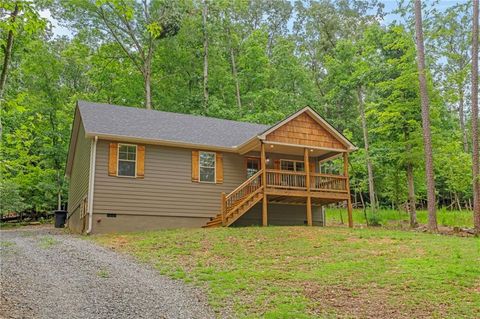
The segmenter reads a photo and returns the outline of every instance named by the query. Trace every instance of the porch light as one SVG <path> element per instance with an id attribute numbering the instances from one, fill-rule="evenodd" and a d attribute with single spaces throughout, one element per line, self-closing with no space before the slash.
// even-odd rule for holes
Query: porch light
<path id="1" fill-rule="evenodd" d="M 268 164 L 270 162 L 270 158 L 268 157 L 266 157 L 266 163 Z"/>
<path id="2" fill-rule="evenodd" d="M 270 148 L 274 148 L 274 145 L 272 144 L 271 143 Z"/>
<path id="3" fill-rule="evenodd" d="M 311 149 L 310 148 L 310 152 L 313 152 L 315 150 Z"/>

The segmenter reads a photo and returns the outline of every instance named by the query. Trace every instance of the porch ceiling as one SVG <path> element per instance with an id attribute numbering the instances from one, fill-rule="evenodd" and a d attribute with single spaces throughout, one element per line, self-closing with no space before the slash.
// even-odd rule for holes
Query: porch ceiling
<path id="1" fill-rule="evenodd" d="M 266 153 L 273 153 L 293 155 L 299 156 L 303 156 L 305 148 L 309 149 L 309 157 L 318 157 L 320 161 L 325 161 L 342 155 L 346 151 L 344 150 L 323 148 L 319 147 L 314 147 L 306 145 L 295 145 L 264 141 L 266 148 Z M 252 151 L 261 152 L 261 144 L 260 140 L 248 150 Z"/>

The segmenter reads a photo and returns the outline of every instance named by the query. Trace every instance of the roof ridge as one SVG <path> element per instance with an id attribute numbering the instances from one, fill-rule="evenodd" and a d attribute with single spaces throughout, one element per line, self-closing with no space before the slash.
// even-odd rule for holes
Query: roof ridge
<path id="1" fill-rule="evenodd" d="M 76 104 L 80 107 L 82 105 L 88 107 L 91 105 L 103 105 L 109 107 L 120 108 L 140 111 L 143 112 L 148 112 L 161 113 L 175 115 L 180 115 L 193 118 L 202 118 L 211 119 L 230 122 L 250 124 L 252 125 L 263 126 L 267 128 L 271 126 L 267 124 L 256 123 L 245 121 L 234 120 L 222 118 L 208 116 L 191 114 L 189 113 L 183 113 L 167 111 L 141 108 L 134 106 L 121 105 L 105 103 L 101 102 L 93 102 L 79 99 Z"/>

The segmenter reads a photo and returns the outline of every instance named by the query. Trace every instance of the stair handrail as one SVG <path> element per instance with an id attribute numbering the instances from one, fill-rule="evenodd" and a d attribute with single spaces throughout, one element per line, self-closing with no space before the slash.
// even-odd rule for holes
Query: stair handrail
<path id="1" fill-rule="evenodd" d="M 263 171 L 259 170 L 253 175 L 241 184 L 231 192 L 225 196 L 222 196 L 222 221 L 224 222 L 227 213 L 229 209 L 235 205 L 238 201 L 245 197 L 254 192 L 263 186 L 263 182 L 261 178 Z M 241 198 L 235 199 L 236 195 L 240 193 L 245 190 L 245 191 Z M 258 182 L 256 185 L 252 184 L 256 181 Z M 250 189 L 244 190 L 250 186 Z"/>

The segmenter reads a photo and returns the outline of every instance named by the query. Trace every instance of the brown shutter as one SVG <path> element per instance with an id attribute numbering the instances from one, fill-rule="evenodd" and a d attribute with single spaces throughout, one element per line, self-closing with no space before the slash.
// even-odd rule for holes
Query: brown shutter
<path id="1" fill-rule="evenodd" d="M 216 183 L 223 183 L 224 176 L 223 171 L 223 154 L 219 152 L 217 152 L 216 155 L 216 174 L 215 172 L 216 178 Z"/>
<path id="2" fill-rule="evenodd" d="M 193 150 L 192 153 L 192 182 L 199 182 L 199 151 L 197 150 Z"/>
<path id="3" fill-rule="evenodd" d="M 137 168 L 136 177 L 139 178 L 144 178 L 144 171 L 145 151 L 145 146 L 143 145 L 137 145 L 137 164 L 136 162 Z"/>
<path id="4" fill-rule="evenodd" d="M 117 176 L 118 162 L 117 158 L 118 154 L 118 143 L 110 143 L 109 146 L 109 160 L 108 171 L 108 175 L 113 176 Z"/>

